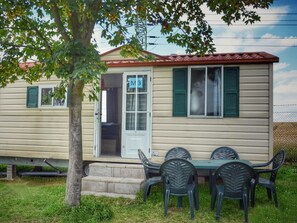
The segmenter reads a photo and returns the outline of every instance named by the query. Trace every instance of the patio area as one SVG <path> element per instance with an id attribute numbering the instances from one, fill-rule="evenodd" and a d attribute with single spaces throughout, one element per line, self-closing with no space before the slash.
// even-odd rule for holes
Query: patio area
<path id="1" fill-rule="evenodd" d="M 82 196 L 82 206 L 76 211 L 67 209 L 64 205 L 65 187 L 66 178 L 34 178 L 24 177 L 12 182 L 0 181 L 0 207 L 0 222 L 99 222 L 99 218 L 103 222 L 145 222 L 149 223 L 164 222 L 191 222 L 189 205 L 186 198 L 181 209 L 177 209 L 177 198 L 170 198 L 168 216 L 164 218 L 164 211 L 162 193 L 162 186 L 154 186 L 145 204 L 143 201 L 143 190 L 137 193 L 135 200 L 120 198 L 97 197 L 91 196 Z M 279 207 L 275 208 L 274 203 L 268 200 L 265 188 L 258 187 L 256 194 L 256 202 L 254 208 L 249 207 L 249 222 L 253 223 L 272 223 L 270 222 L 278 223 L 283 222 L 288 223 L 292 223 L 296 222 L 297 196 L 297 166 L 282 166 L 278 174 L 277 184 Z M 199 184 L 199 210 L 195 212 L 195 218 L 193 222 L 210 223 L 215 222 L 215 211 L 210 211 L 210 196 L 208 183 L 203 184 Z M 239 209 L 238 202 L 233 200 L 224 200 L 220 221 L 223 223 L 232 223 L 243 222 L 243 211 Z"/>
<path id="2" fill-rule="evenodd" d="M 277 187 L 279 199 L 279 208 L 275 208 L 273 202 L 268 200 L 265 188 L 256 188 L 256 199 L 254 208 L 249 207 L 249 222 L 259 223 L 260 222 L 284 222 L 291 223 L 296 222 L 295 211 L 297 207 L 295 200 L 297 197 L 296 185 L 297 181 L 297 168 L 285 166 L 281 168 L 278 174 L 278 178 Z M 190 217 L 190 212 L 189 203 L 185 197 L 182 208 L 177 208 L 177 197 L 170 197 L 169 209 L 167 217 L 164 217 L 164 210 L 162 196 L 163 195 L 162 186 L 152 187 L 152 190 L 145 204 L 138 206 L 142 199 L 143 192 L 140 192 L 135 202 L 131 203 L 132 207 L 128 205 L 124 208 L 127 208 L 133 217 L 133 222 L 191 222 Z M 199 184 L 199 210 L 195 212 L 195 217 L 194 222 L 217 222 L 215 219 L 215 213 L 216 209 L 213 211 L 210 210 L 211 197 L 209 191 L 208 183 L 203 184 Z M 244 222 L 244 215 L 243 211 L 239 209 L 238 201 L 224 199 L 220 222 L 235 222 Z M 120 219 L 125 216 L 124 211 L 116 206 L 113 210 L 116 210 L 115 218 L 113 222 L 122 222 Z M 116 217 L 118 214 L 119 218 Z"/>

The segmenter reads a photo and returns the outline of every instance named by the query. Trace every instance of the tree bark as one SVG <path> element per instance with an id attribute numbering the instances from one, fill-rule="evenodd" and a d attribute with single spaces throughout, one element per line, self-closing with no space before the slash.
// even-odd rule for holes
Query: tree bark
<path id="1" fill-rule="evenodd" d="M 66 186 L 66 192 L 65 203 L 70 206 L 78 206 L 80 203 L 81 194 L 82 176 L 82 165 L 83 161 L 82 159 L 83 155 L 82 150 L 82 135 L 81 114 L 82 110 L 83 88 L 84 86 L 83 81 L 77 81 L 75 84 L 72 80 L 70 83 L 70 96 L 69 119 L 69 159 L 68 172 Z"/>

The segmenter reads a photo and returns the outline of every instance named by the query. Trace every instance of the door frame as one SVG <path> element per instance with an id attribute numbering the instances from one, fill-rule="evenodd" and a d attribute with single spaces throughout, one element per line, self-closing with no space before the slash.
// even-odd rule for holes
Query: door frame
<path id="1" fill-rule="evenodd" d="M 101 127 L 102 129 L 101 120 L 101 93 L 100 91 L 97 95 L 98 99 L 94 104 L 94 138 L 93 155 L 95 157 L 99 157 L 101 154 L 101 134 L 102 132 Z"/>
<path id="2" fill-rule="evenodd" d="M 149 110 L 150 118 L 148 124 L 148 133 L 149 137 L 148 142 L 149 150 L 147 154 L 146 154 L 148 158 L 151 158 L 152 152 L 152 98 L 153 86 L 152 82 L 153 78 L 153 67 L 130 67 L 124 68 L 126 67 L 122 68 L 108 68 L 108 70 L 103 74 L 117 74 L 122 73 L 123 76 L 125 74 L 123 73 L 136 72 L 147 72 L 149 81 L 148 82 L 150 91 L 149 94 L 149 102 L 150 100 L 149 106 Z M 101 93 L 99 91 L 98 96 L 99 100 L 95 102 L 94 109 L 94 135 L 93 152 L 93 156 L 96 158 L 100 158 L 101 154 L 101 121 L 99 116 L 101 111 L 99 110 L 101 106 L 101 102 L 100 97 Z M 122 158 L 122 149 L 123 145 L 121 141 L 121 157 L 119 158 Z M 120 134 L 121 134 L 121 139 L 123 136 L 123 128 Z M 123 106 L 122 108 L 122 118 L 123 116 Z M 124 84 L 124 77 L 123 79 L 123 86 Z M 123 97 L 125 96 L 122 93 Z M 97 119 L 98 121 L 95 120 Z"/>

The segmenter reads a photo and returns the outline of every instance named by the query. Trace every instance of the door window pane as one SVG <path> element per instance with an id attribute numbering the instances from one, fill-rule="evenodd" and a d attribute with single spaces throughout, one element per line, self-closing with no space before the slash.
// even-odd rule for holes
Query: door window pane
<path id="1" fill-rule="evenodd" d="M 191 70 L 191 80 L 190 87 L 191 85 L 190 98 L 190 115 L 204 115 L 205 107 L 205 68 L 195 68 Z"/>
<path id="2" fill-rule="evenodd" d="M 136 100 L 136 94 L 127 94 L 126 97 L 126 111 L 135 111 L 136 105 L 135 106 Z"/>
<path id="3" fill-rule="evenodd" d="M 146 130 L 146 121 L 147 113 L 138 113 L 137 116 L 137 130 Z"/>
<path id="4" fill-rule="evenodd" d="M 136 75 L 130 75 L 128 76 L 127 77 L 127 81 L 126 85 L 127 89 L 127 93 L 131 93 L 136 91 L 137 82 L 136 77 Z"/>
<path id="5" fill-rule="evenodd" d="M 147 76 L 145 75 L 138 75 L 137 78 L 138 86 L 137 84 L 138 92 L 147 92 Z"/>
<path id="6" fill-rule="evenodd" d="M 147 94 L 138 94 L 138 111 L 146 111 L 147 109 Z"/>
<path id="7" fill-rule="evenodd" d="M 135 130 L 135 114 L 133 113 L 126 113 L 126 130 Z"/>

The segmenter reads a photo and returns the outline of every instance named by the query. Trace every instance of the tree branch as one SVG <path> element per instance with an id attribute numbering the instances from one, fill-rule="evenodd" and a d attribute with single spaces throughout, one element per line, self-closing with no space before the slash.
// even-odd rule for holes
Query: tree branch
<path id="1" fill-rule="evenodd" d="M 99 12 L 100 5 L 98 1 L 96 0 L 92 2 L 87 2 L 86 5 L 86 10 L 90 10 L 91 12 L 92 18 L 85 17 L 83 24 L 85 32 L 85 38 L 84 38 L 86 42 L 87 43 L 89 44 L 92 37 L 93 31 L 96 21 L 97 15 Z"/>
<path id="2" fill-rule="evenodd" d="M 49 50 L 52 56 L 53 52 L 52 49 L 48 41 L 43 35 L 38 28 L 39 27 L 37 27 L 30 21 L 25 18 L 23 19 L 28 23 L 29 23 L 32 28 L 36 33 L 44 42 L 46 45 L 46 46 Z"/>
<path id="3" fill-rule="evenodd" d="M 43 49 L 28 45 L 19 44 L 15 44 L 6 42 L 0 41 L 0 45 L 5 46 L 15 47 L 20 48 L 26 48 L 38 51 L 44 51 Z"/>
<path id="4" fill-rule="evenodd" d="M 70 19 L 72 30 L 74 40 L 82 40 L 81 31 L 80 29 L 81 25 L 79 21 L 78 13 L 78 6 L 76 2 L 72 0 L 70 4 L 72 4 L 72 6 L 74 9 L 71 10 L 71 14 Z M 74 6 L 75 4 L 75 7 Z"/>
<path id="5" fill-rule="evenodd" d="M 66 30 L 61 20 L 61 19 L 58 7 L 57 6 L 56 0 L 53 0 L 51 1 L 52 5 L 51 9 L 54 17 L 54 20 L 57 26 L 58 30 L 58 31 L 62 36 L 62 37 L 66 42 L 70 42 L 71 39 L 70 38 L 66 31 Z"/>

